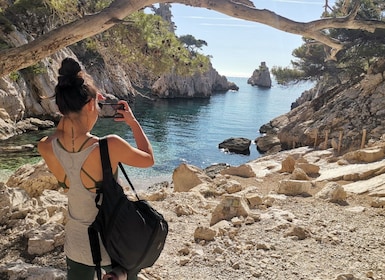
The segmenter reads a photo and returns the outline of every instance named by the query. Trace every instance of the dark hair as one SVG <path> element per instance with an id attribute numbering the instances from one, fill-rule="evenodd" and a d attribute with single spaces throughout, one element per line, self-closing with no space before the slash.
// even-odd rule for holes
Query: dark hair
<path id="1" fill-rule="evenodd" d="M 55 88 L 55 93 L 56 103 L 60 111 L 64 115 L 73 112 L 80 112 L 84 105 L 88 103 L 92 98 L 96 98 L 98 90 L 95 86 L 91 77 L 82 70 L 78 62 L 71 58 L 65 58 L 62 62 L 61 67 L 59 71 L 58 83 Z"/>

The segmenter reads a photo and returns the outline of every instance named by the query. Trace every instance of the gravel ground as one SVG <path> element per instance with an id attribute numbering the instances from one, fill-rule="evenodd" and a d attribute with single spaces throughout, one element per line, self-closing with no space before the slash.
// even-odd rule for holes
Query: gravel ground
<path id="1" fill-rule="evenodd" d="M 170 231 L 164 250 L 155 265 L 142 271 L 140 279 L 178 280 L 187 279 L 191 280 L 212 279 L 272 279 L 279 280 L 320 279 L 324 280 L 335 279 L 339 280 L 366 279 L 385 279 L 385 264 L 383 257 L 385 250 L 384 228 L 385 228 L 384 209 L 370 207 L 371 197 L 364 195 L 349 194 L 346 202 L 341 204 L 332 203 L 313 197 L 276 195 L 278 183 L 281 179 L 289 178 L 289 174 L 273 172 L 261 178 L 250 178 L 246 179 L 234 176 L 228 179 L 240 181 L 243 189 L 257 188 L 265 203 L 252 210 L 253 220 L 240 217 L 221 222 L 214 226 L 218 233 L 213 241 L 195 240 L 194 233 L 198 226 L 209 227 L 212 212 L 221 199 L 220 197 L 204 197 L 194 192 L 174 193 L 171 187 L 165 188 L 165 200 L 150 202 L 168 219 Z M 27 239 L 14 228 L 9 226 L 0 228 L 0 264 L 9 264 L 18 260 L 44 267 L 52 267 L 65 270 L 64 257 L 62 245 L 44 256 L 32 256 L 27 253 Z M 0 273 L 0 279 L 8 279 L 6 275 Z M 183 209 L 183 215 L 176 209 Z"/>

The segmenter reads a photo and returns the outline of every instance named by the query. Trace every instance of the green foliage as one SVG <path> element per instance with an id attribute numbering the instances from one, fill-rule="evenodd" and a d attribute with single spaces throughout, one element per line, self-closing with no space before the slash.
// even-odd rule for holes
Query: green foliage
<path id="1" fill-rule="evenodd" d="M 46 67 L 41 63 L 36 63 L 38 64 L 35 64 L 27 68 L 27 70 L 32 72 L 33 74 L 37 75 L 46 73 L 47 71 Z"/>
<path id="2" fill-rule="evenodd" d="M 78 1 L 76 0 L 46 0 L 48 5 L 51 7 L 60 18 L 67 21 L 72 18 L 77 14 L 78 8 Z"/>
<path id="3" fill-rule="evenodd" d="M 3 32 L 8 33 L 12 32 L 15 29 L 12 24 L 10 20 L 4 16 L 3 12 L 0 12 L 0 27 Z"/>
<path id="4" fill-rule="evenodd" d="M 338 79 L 342 77 L 347 77 L 352 78 L 357 77 L 366 72 L 370 65 L 376 58 L 383 57 L 385 53 L 385 30 L 379 28 L 372 33 L 364 30 L 336 29 L 323 30 L 332 38 L 334 38 L 344 45 L 344 49 L 338 52 L 336 61 L 331 61 L 327 59 L 327 54 L 331 49 L 309 39 L 304 39 L 304 44 L 293 51 L 293 55 L 297 59 L 292 63 L 295 70 L 296 69 L 304 73 L 302 79 L 316 79 L 329 76 Z M 366 0 L 362 0 L 359 11 L 356 18 L 363 20 L 383 20 L 383 11 L 385 7 L 384 1 Z M 347 7 L 346 1 L 340 0 L 335 3 L 332 11 L 322 15 L 325 17 L 337 17 L 346 16 L 352 9 L 355 1 L 351 1 Z"/>
<path id="5" fill-rule="evenodd" d="M 36 14 L 38 15 L 42 15 L 47 14 L 47 7 L 46 3 L 42 0 L 16 0 L 12 6 L 9 7 L 10 11 L 16 14 L 26 14 L 27 11 L 31 11 Z"/>
<path id="6" fill-rule="evenodd" d="M 207 57 L 200 54 L 190 52 L 169 29 L 169 25 L 159 16 L 137 12 L 129 17 L 130 25 L 118 25 L 108 30 L 102 34 L 101 41 L 101 47 L 108 48 L 110 55 L 121 61 L 128 63 L 137 69 L 142 69 L 143 71 L 150 72 L 154 75 L 159 75 L 166 72 L 174 71 L 179 74 L 184 75 L 190 74 L 200 69 L 203 71 L 208 69 L 209 61 Z"/>
<path id="7" fill-rule="evenodd" d="M 9 75 L 10 79 L 15 82 L 17 82 L 19 80 L 20 76 L 19 72 L 17 71 L 13 71 L 15 72 L 11 72 Z"/>
<path id="8" fill-rule="evenodd" d="M 197 49 L 202 49 L 203 46 L 207 46 L 207 42 L 203 40 L 197 39 L 194 36 L 190 35 L 183 35 L 179 37 L 179 39 L 190 51 L 191 52 L 196 52 Z"/>
<path id="9" fill-rule="evenodd" d="M 304 78 L 304 73 L 301 71 L 294 69 L 274 66 L 271 70 L 271 72 L 275 77 L 276 81 L 280 84 L 284 85 L 289 84 L 289 83 L 294 81 L 303 80 Z"/>
<path id="10" fill-rule="evenodd" d="M 0 38 L 0 51 L 6 49 L 10 48 L 9 44 L 5 41 Z"/>

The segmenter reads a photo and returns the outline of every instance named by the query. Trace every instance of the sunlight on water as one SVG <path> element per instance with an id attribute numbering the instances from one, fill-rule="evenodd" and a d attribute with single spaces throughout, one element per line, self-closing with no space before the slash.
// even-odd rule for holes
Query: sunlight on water
<path id="1" fill-rule="evenodd" d="M 216 163 L 226 163 L 236 166 L 254 159 L 260 156 L 254 144 L 250 145 L 250 156 L 225 153 L 218 148 L 219 143 L 231 137 L 244 137 L 253 140 L 259 136 L 259 128 L 274 118 L 289 111 L 292 103 L 300 96 L 303 91 L 311 88 L 311 84 L 298 85 L 290 87 L 283 87 L 275 85 L 270 89 L 261 89 L 247 85 L 247 78 L 229 78 L 229 80 L 235 82 L 240 88 L 238 92 L 216 93 L 208 99 L 185 99 L 159 100 L 152 102 L 145 100 L 137 100 L 132 107 L 137 118 L 142 125 L 154 148 L 156 163 L 153 167 L 148 169 L 126 168 L 131 179 L 138 188 L 149 186 L 155 182 L 170 181 L 173 170 L 182 163 L 188 163 L 203 168 Z M 125 124 L 115 122 L 111 119 L 99 119 L 93 131 L 98 136 L 115 133 L 128 140 L 131 144 L 135 145 L 130 129 Z M 14 159 L 7 157 L 1 159 L 0 165 L 3 172 L 13 169 L 17 165 L 23 164 L 27 161 L 35 161 L 39 158 L 36 151 L 31 155 L 22 157 L 22 162 L 18 162 Z M 11 142 L 36 143 L 45 134 L 50 134 L 46 131 L 35 134 L 31 134 L 12 139 Z"/>

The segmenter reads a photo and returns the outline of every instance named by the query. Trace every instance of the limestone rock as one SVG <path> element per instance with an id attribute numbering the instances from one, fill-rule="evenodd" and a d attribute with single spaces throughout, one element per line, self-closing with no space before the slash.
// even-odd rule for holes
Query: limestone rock
<path id="1" fill-rule="evenodd" d="M 305 173 L 305 174 L 310 175 L 318 175 L 319 173 L 320 167 L 314 164 L 309 163 L 305 162 L 297 162 L 295 166 L 298 168 L 302 169 Z"/>
<path id="2" fill-rule="evenodd" d="M 238 192 L 242 190 L 242 185 L 237 181 L 233 180 L 229 180 L 224 186 L 226 192 L 230 194 Z"/>
<path id="3" fill-rule="evenodd" d="M 385 156 L 385 150 L 382 148 L 368 148 L 366 149 L 362 149 L 350 152 L 347 153 L 343 155 L 343 159 L 344 159 L 351 163 L 356 163 L 361 162 L 368 163 L 377 161 L 383 159 Z"/>
<path id="4" fill-rule="evenodd" d="M 38 163 L 34 165 L 28 164 L 24 165 L 17 170 L 13 175 L 11 175 L 6 184 L 10 187 L 15 187 L 24 188 L 31 197 L 35 197 L 40 195 L 45 189 L 49 189 L 54 190 L 58 189 L 58 184 L 57 180 L 53 175 L 48 169 L 44 161 L 43 160 Z"/>
<path id="5" fill-rule="evenodd" d="M 250 150 L 249 149 L 251 142 L 252 141 L 246 138 L 240 137 L 238 138 L 230 138 L 225 140 L 218 145 L 218 149 L 223 149 L 227 151 L 242 154 L 250 154 Z"/>
<path id="6" fill-rule="evenodd" d="M 232 166 L 222 170 L 220 173 L 223 175 L 225 175 L 225 174 L 237 176 L 245 178 L 251 178 L 256 176 L 256 175 L 251 166 L 247 164 L 242 164 L 241 166 L 235 167 Z"/>
<path id="7" fill-rule="evenodd" d="M 290 177 L 290 179 L 295 180 L 302 180 L 306 181 L 310 179 L 309 178 L 304 170 L 298 167 L 296 167 Z"/>
<path id="8" fill-rule="evenodd" d="M 324 188 L 322 190 L 315 194 L 315 197 L 321 199 L 331 202 L 345 202 L 347 197 L 347 194 L 343 187 L 339 184 L 335 182 L 331 182 L 326 184 Z"/>
<path id="9" fill-rule="evenodd" d="M 186 192 L 202 183 L 206 182 L 210 182 L 213 180 L 205 174 L 204 171 L 197 167 L 183 163 L 178 167 L 174 170 L 172 178 L 173 178 L 174 186 L 174 190 L 177 192 Z"/>
<path id="10" fill-rule="evenodd" d="M 210 97 L 214 91 L 219 91 L 238 90 L 238 87 L 233 83 L 228 82 L 226 76 L 220 76 L 216 70 L 210 65 L 210 67 L 208 71 L 202 74 L 200 73 L 196 73 L 192 76 L 183 77 L 174 73 L 167 74 L 160 77 L 152 86 L 152 93 L 161 98 L 176 98 L 174 97 L 182 98 L 205 97 Z"/>
<path id="11" fill-rule="evenodd" d="M 309 230 L 300 226 L 294 226 L 290 228 L 288 232 L 286 232 L 284 236 L 287 237 L 292 236 L 298 238 L 298 240 L 303 240 L 310 237 L 311 235 Z"/>
<path id="12" fill-rule="evenodd" d="M 249 206 L 251 209 L 255 208 L 263 203 L 262 196 L 260 194 L 252 193 L 248 193 L 250 194 L 246 194 L 245 197 L 247 201 Z"/>
<path id="13" fill-rule="evenodd" d="M 373 199 L 371 203 L 371 206 L 377 208 L 384 208 L 385 206 L 385 197 L 377 197 Z"/>
<path id="14" fill-rule="evenodd" d="M 280 140 L 276 135 L 270 134 L 266 134 L 266 135 L 256 138 L 255 141 L 257 149 L 260 153 L 264 153 L 268 152 L 273 149 L 277 152 L 281 150 L 281 144 Z"/>
<path id="15" fill-rule="evenodd" d="M 231 218 L 240 216 L 247 217 L 250 209 L 248 207 L 247 203 L 243 197 L 239 195 L 229 194 L 228 195 L 224 195 L 222 201 L 217 206 L 212 213 L 210 224 L 211 226 L 222 220 L 230 220 Z"/>
<path id="16" fill-rule="evenodd" d="M 214 239 L 216 235 L 216 231 L 213 229 L 206 227 L 200 226 L 196 228 L 194 234 L 194 239 L 197 240 L 201 240 L 210 241 L 214 240 Z"/>
<path id="17" fill-rule="evenodd" d="M 285 172 L 292 173 L 294 171 L 295 167 L 295 162 L 296 162 L 293 156 L 289 155 L 282 161 L 282 166 L 280 172 Z"/>
<path id="18" fill-rule="evenodd" d="M 253 86 L 258 86 L 263 87 L 270 88 L 272 84 L 271 76 L 270 75 L 269 68 L 267 67 L 265 62 L 261 62 L 261 64 L 259 67 L 259 69 L 254 70 L 254 71 L 252 75 L 248 80 L 247 82 Z"/>
<path id="19" fill-rule="evenodd" d="M 279 182 L 279 186 L 277 191 L 279 194 L 283 194 L 293 196 L 311 196 L 310 192 L 312 185 L 313 184 L 309 181 L 297 180 L 283 180 Z"/>

